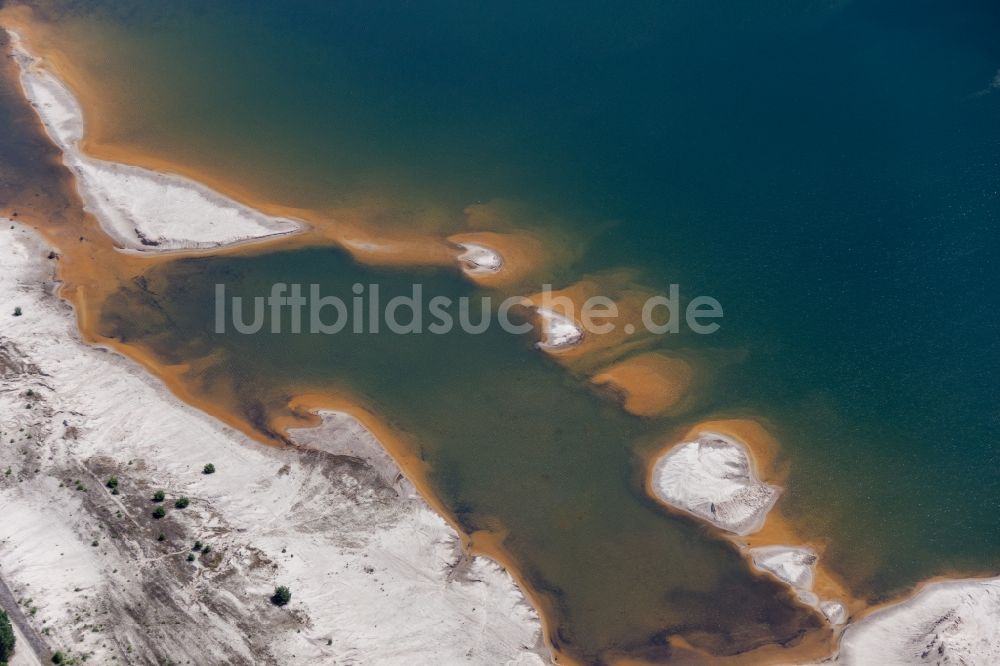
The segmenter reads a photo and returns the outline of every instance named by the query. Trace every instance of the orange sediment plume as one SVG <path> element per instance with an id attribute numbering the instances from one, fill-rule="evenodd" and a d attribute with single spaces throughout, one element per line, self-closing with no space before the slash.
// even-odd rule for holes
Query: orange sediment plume
<path id="1" fill-rule="evenodd" d="M 691 364 L 683 359 L 654 352 L 650 352 L 631 357 L 609 366 L 593 376 L 591 381 L 598 386 L 607 386 L 622 393 L 623 399 L 623 409 L 638 416 L 653 417 L 676 412 L 681 405 L 691 385 L 694 373 Z"/>

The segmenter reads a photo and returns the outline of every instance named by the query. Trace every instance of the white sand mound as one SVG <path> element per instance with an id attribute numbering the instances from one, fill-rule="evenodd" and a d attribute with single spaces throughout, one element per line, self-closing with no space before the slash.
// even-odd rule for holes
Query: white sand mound
<path id="1" fill-rule="evenodd" d="M 538 347 L 544 350 L 555 351 L 573 346 L 579 343 L 584 336 L 582 331 L 573 319 L 548 308 L 536 308 L 536 314 L 542 319 L 542 333 L 543 339 L 538 343 Z"/>
<path id="2" fill-rule="evenodd" d="M 831 624 L 843 624 L 847 618 L 846 608 L 838 601 L 821 601 L 812 590 L 818 557 L 811 548 L 780 545 L 751 548 L 749 553 L 755 566 L 770 573 L 793 588 L 802 602 L 820 610 Z"/>
<path id="3" fill-rule="evenodd" d="M 305 225 L 289 219 L 271 217 L 226 197 L 198 183 L 176 175 L 158 173 L 147 169 L 89 158 L 79 148 L 84 131 L 83 113 L 77 101 L 65 85 L 43 67 L 42 63 L 24 50 L 16 34 L 10 31 L 16 61 L 20 66 L 22 87 L 52 139 L 63 152 L 65 164 L 76 174 L 78 188 L 88 210 L 95 215 L 104 230 L 122 247 L 142 251 L 163 251 L 214 247 L 296 231 Z"/>
<path id="4" fill-rule="evenodd" d="M 717 433 L 700 433 L 695 441 L 679 443 L 655 460 L 653 467 L 651 485 L 654 495 L 668 505 L 691 513 L 720 528 L 739 535 L 746 535 L 761 529 L 769 511 L 780 494 L 780 488 L 760 481 L 754 472 L 748 451 L 742 443 Z"/>
<path id="5" fill-rule="evenodd" d="M 471 275 L 494 274 L 500 271 L 503 265 L 503 260 L 499 253 L 492 249 L 482 245 L 473 243 L 458 243 L 459 247 L 463 250 L 458 259 L 464 271 Z"/>
<path id="6" fill-rule="evenodd" d="M 874 613 L 846 629 L 842 639 L 837 662 L 850 665 L 909 666 L 917 664 L 952 664 L 968 666 L 995 666 L 1000 663 L 1000 578 L 984 580 L 961 580 L 930 583 L 910 599 Z"/>
<path id="7" fill-rule="evenodd" d="M 819 605 L 820 610 L 824 614 L 831 624 L 837 625 L 844 624 L 848 618 L 848 613 L 846 607 L 839 601 L 822 601 Z"/>
<path id="8" fill-rule="evenodd" d="M 71 309 L 54 296 L 49 251 L 31 230 L 3 221 L 0 236 L 0 460 L 0 577 L 11 589 L 33 630 L 49 646 L 91 663 L 294 664 L 544 664 L 539 619 L 505 571 L 491 560 L 464 555 L 457 533 L 409 488 L 368 430 L 346 415 L 326 412 L 320 429 L 294 433 L 304 449 L 262 446 L 179 401 L 132 362 L 79 342 Z M 290 586 L 292 602 L 280 610 L 267 601 L 276 584 Z M 150 498 L 156 488 L 167 491 L 166 518 L 153 519 Z M 212 546 L 211 553 L 186 560 L 196 538 Z M 181 495 L 191 498 L 188 508 L 176 509 L 171 502 Z M 112 494 L 105 482 L 115 475 L 120 493 Z M 216 466 L 213 474 L 201 473 L 208 461 Z"/>
<path id="9" fill-rule="evenodd" d="M 761 569 L 771 573 L 797 590 L 808 591 L 812 589 L 816 563 L 818 559 L 816 554 L 809 548 L 777 545 L 754 548 L 749 551 L 754 564 Z"/>

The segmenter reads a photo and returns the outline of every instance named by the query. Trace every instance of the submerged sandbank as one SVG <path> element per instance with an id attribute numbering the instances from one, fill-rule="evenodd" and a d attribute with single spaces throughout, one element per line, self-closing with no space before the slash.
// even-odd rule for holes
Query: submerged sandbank
<path id="1" fill-rule="evenodd" d="M 623 393 L 623 408 L 633 415 L 651 417 L 676 412 L 681 406 L 694 378 L 694 372 L 690 363 L 681 358 L 654 352 L 650 352 L 628 358 L 603 369 L 592 377 L 590 381 L 599 386 L 605 385 Z"/>

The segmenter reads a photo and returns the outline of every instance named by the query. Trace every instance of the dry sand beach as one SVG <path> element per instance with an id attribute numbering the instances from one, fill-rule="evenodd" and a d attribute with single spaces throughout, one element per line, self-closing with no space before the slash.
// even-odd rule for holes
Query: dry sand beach
<path id="1" fill-rule="evenodd" d="M 290 433 L 299 446 L 280 450 L 262 445 L 184 405 L 132 363 L 109 351 L 86 346 L 75 334 L 72 310 L 58 299 L 48 249 L 33 231 L 12 223 L 2 230 L 2 301 L 22 308 L 23 315 L 5 324 L 2 340 L 3 435 L 13 455 L 0 485 L 0 508 L 6 517 L 0 528 L 0 573 L 28 616 L 29 628 L 48 646 L 100 662 L 266 663 L 367 661 L 373 663 L 543 663 L 539 620 L 506 573 L 489 560 L 464 554 L 459 536 L 423 502 L 364 427 L 344 414 L 324 414 L 321 427 Z M 151 497 L 156 489 L 191 498 L 191 505 L 155 521 Z M 287 610 L 272 609 L 266 599 L 276 584 L 287 584 L 295 595 Z M 211 545 L 213 550 L 190 563 L 185 559 L 196 539 Z M 105 482 L 114 475 L 122 494 L 112 495 Z M 211 461 L 216 473 L 204 476 L 200 468 Z"/>
<path id="2" fill-rule="evenodd" d="M 273 448 L 186 404 L 132 360 L 86 342 L 76 330 L 86 315 L 86 303 L 74 310 L 59 299 L 56 251 L 71 255 L 72 248 L 55 248 L 21 221 L 10 219 L 0 232 L 0 299 L 5 323 L 0 336 L 0 431 L 9 450 L 9 471 L 0 480 L 0 576 L 16 601 L 19 645 L 36 644 L 103 663 L 218 663 L 539 664 L 555 659 L 545 643 L 542 621 L 511 575 L 493 560 L 469 552 L 461 537 L 417 490 L 421 486 L 358 418 L 304 398 L 298 406 L 310 423 L 276 425 L 292 446 Z M 933 581 L 905 600 L 873 610 L 843 595 L 822 566 L 821 549 L 787 539 L 795 532 L 768 515 L 782 491 L 767 448 L 710 424 L 669 445 L 650 463 L 647 490 L 658 501 L 733 536 L 758 569 L 781 580 L 843 631 L 834 661 L 847 664 L 994 663 L 1000 659 L 1000 594 L 997 580 Z M 300 219 L 262 212 L 186 177 L 89 157 L 82 149 L 83 112 L 64 83 L 12 39 L 23 89 L 70 170 L 84 204 L 127 262 L 184 251 L 213 252 L 248 243 L 338 242 L 363 261 L 452 264 L 479 284 L 516 284 L 539 264 L 537 239 L 485 232 L 388 244 L 310 227 Z M 579 355 L 596 353 L 594 380 L 624 391 L 623 408 L 640 416 L 661 413 L 681 401 L 698 368 L 660 357 L 645 364 L 602 366 L 603 343 L 592 344 L 577 322 L 554 309 L 536 308 L 544 351 L 578 364 Z M 291 605 L 273 609 L 266 598 L 279 583 L 293 589 Z M 160 488 L 167 494 L 167 517 L 153 520 L 150 498 Z M 213 547 L 187 561 L 195 539 Z M 590 282 L 566 291 L 577 298 L 597 288 Z M 173 510 L 170 500 L 190 497 L 189 507 Z M 115 476 L 121 494 L 113 494 L 106 481 Z M 623 309 L 637 296 L 624 288 Z M 206 462 L 215 465 L 215 474 L 201 473 Z"/>

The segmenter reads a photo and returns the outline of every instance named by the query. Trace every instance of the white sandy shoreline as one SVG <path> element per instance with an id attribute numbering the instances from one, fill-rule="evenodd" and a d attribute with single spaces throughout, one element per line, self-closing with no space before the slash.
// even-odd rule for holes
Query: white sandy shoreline
<path id="1" fill-rule="evenodd" d="M 457 533 L 415 493 L 369 432 L 345 414 L 324 414 L 321 429 L 293 433 L 303 450 L 264 447 L 181 402 L 133 363 L 113 353 L 85 346 L 76 335 L 72 310 L 55 296 L 48 250 L 31 230 L 6 222 L 0 232 L 0 302 L 5 304 L 0 335 L 0 431 L 12 474 L 0 477 L 0 575 L 33 612 L 29 620 L 54 649 L 90 656 L 91 663 L 156 663 L 165 660 L 196 663 L 384 663 L 388 664 L 497 663 L 540 664 L 548 661 L 538 617 L 508 574 L 489 559 L 464 555 Z M 285 610 L 272 607 L 266 598 L 277 583 L 290 586 L 294 600 Z M 167 490 L 167 518 L 153 520 L 149 498 L 157 487 Z M 213 545 L 213 554 L 185 561 L 195 538 Z M 188 509 L 175 509 L 168 501 L 183 494 L 192 500 Z M 122 493 L 113 497 L 103 482 L 114 474 Z M 215 464 L 216 474 L 200 473 L 206 462 Z"/>
<path id="2" fill-rule="evenodd" d="M 926 584 L 908 599 L 876 611 L 845 629 L 836 659 L 838 663 L 862 666 L 877 664 L 884 666 L 909 666 L 915 664 L 961 664 L 969 666 L 994 666 L 1000 663 L 1000 578 L 938 581 Z"/>

